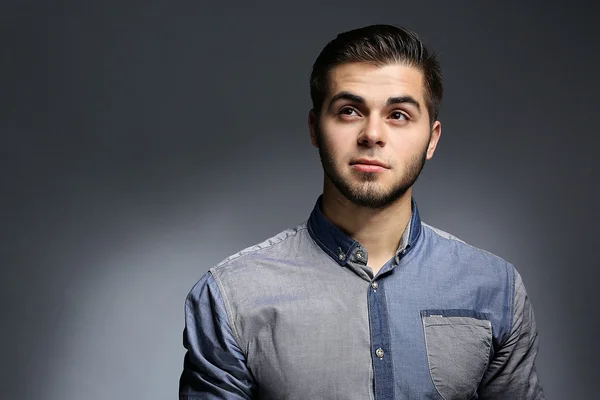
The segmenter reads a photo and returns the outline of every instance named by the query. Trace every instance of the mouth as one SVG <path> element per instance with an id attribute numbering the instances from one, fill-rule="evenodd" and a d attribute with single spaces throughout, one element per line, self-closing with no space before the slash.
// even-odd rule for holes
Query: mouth
<path id="1" fill-rule="evenodd" d="M 388 165 L 382 162 L 377 160 L 363 159 L 357 159 L 350 162 L 351 167 L 356 170 L 363 172 L 382 172 L 390 168 Z"/>

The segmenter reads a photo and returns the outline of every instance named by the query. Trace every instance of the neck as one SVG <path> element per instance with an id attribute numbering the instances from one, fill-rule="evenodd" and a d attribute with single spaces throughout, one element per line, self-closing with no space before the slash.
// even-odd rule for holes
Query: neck
<path id="1" fill-rule="evenodd" d="M 393 203 L 381 209 L 372 209 L 356 205 L 344 197 L 336 188 L 325 185 L 322 200 L 322 211 L 324 216 L 349 236 L 360 243 L 368 251 L 369 265 L 373 270 L 378 271 L 384 263 L 395 255 L 401 240 L 402 235 L 411 218 L 412 210 L 411 205 L 412 187 L 403 196 Z"/>

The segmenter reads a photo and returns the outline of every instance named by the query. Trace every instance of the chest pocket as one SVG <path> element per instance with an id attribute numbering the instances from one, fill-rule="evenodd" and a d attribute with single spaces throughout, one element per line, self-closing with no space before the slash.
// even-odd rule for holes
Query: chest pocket
<path id="1" fill-rule="evenodd" d="M 486 315 L 470 310 L 426 310 L 421 312 L 429 370 L 434 386 L 442 398 L 446 400 L 467 400 L 473 397 L 488 365 L 492 340 L 492 326 Z"/>

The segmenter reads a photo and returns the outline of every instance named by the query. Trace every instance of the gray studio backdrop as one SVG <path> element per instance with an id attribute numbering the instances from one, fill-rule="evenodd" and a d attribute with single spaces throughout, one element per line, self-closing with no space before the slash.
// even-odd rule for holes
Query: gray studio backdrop
<path id="1" fill-rule="evenodd" d="M 176 399 L 184 351 L 182 346 L 183 304 L 187 292 L 207 269 L 229 255 L 306 219 L 321 189 L 321 171 L 317 152 L 310 144 L 306 122 L 309 101 L 308 74 L 318 52 L 337 32 L 372 23 L 400 24 L 416 30 L 441 57 L 447 92 L 442 108 L 443 135 L 434 159 L 428 163 L 414 190 L 425 221 L 513 262 L 522 274 L 535 309 L 540 335 L 539 372 L 549 399 L 592 399 L 598 374 L 598 206 L 598 60 L 597 9 L 587 3 L 548 2 L 526 5 L 472 2 L 343 2 L 325 5 L 313 0 L 279 5 L 202 1 L 52 2 L 38 1 L 3 2 L 0 7 L 1 75 L 0 79 L 2 275 L 0 282 L 2 305 L 0 399 Z"/>

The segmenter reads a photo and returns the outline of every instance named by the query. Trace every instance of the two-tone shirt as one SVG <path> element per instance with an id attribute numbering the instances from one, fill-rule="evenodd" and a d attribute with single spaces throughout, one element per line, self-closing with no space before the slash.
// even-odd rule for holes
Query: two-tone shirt
<path id="1" fill-rule="evenodd" d="M 512 264 L 497 256 L 468 244 L 421 221 L 416 203 L 412 198 L 412 214 L 396 253 L 375 275 L 369 267 L 367 250 L 323 216 L 319 197 L 308 221 L 230 256 L 209 270 L 189 292 L 185 305 L 184 346 L 187 350 L 179 390 L 180 399 L 337 399 L 341 400 L 426 399 L 543 399 L 544 395 L 536 373 L 537 333 L 533 311 L 520 276 Z"/>

